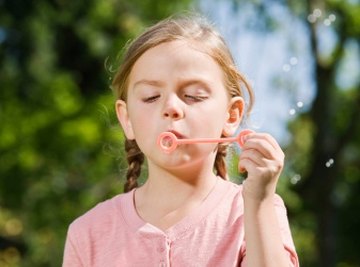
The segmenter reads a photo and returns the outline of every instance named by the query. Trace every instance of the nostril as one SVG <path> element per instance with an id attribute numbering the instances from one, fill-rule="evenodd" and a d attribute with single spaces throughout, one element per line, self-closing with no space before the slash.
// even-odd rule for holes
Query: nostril
<path id="1" fill-rule="evenodd" d="M 178 112 L 174 111 L 172 112 L 166 112 L 164 113 L 164 117 L 169 117 L 174 119 L 178 119 L 180 116 Z"/>

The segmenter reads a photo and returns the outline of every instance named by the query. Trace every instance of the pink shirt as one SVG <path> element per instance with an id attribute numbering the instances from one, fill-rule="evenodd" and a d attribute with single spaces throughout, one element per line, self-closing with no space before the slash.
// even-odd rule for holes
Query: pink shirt
<path id="1" fill-rule="evenodd" d="M 246 266 L 244 234 L 242 187 L 231 182 L 219 179 L 214 189 L 198 208 L 186 217 L 165 231 L 159 229 L 141 219 L 135 209 L 133 199 L 134 191 L 119 195 L 98 205 L 74 221 L 69 228 L 65 247 L 63 267 L 88 266 L 108 267 L 115 266 L 173 266 L 177 267 L 206 266 Z M 290 231 L 284 204 L 281 198 L 277 196 L 274 203 L 280 224 L 283 242 L 293 266 L 299 266 L 298 260 Z"/>

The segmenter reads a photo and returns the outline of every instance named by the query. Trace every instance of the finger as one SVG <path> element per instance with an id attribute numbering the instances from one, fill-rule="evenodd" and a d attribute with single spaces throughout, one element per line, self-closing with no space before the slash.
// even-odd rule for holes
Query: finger
<path id="1" fill-rule="evenodd" d="M 246 159 L 248 159 L 255 163 L 255 164 L 259 166 L 263 166 L 265 157 L 264 156 L 264 155 L 257 150 L 255 149 L 248 149 L 244 151 L 243 151 L 239 157 L 239 161 Z"/>
<path id="2" fill-rule="evenodd" d="M 256 149 L 260 151 L 264 156 L 270 159 L 276 159 L 283 160 L 285 156 L 284 153 L 281 148 L 278 144 L 275 139 L 273 139 L 270 135 L 266 134 L 262 134 L 256 135 L 254 133 L 254 135 L 245 141 L 245 143 L 243 147 L 245 150 L 249 148 Z M 276 145 L 272 144 L 275 143 Z"/>
<path id="3" fill-rule="evenodd" d="M 243 152 L 247 151 L 248 150 L 256 150 L 263 155 L 263 157 L 269 158 L 273 158 L 276 156 L 276 152 L 272 145 L 266 140 L 258 138 L 251 138 L 246 141 L 243 147 Z"/>
<path id="4" fill-rule="evenodd" d="M 262 164 L 259 164 L 256 162 L 251 158 L 243 158 L 245 159 L 241 159 L 238 164 L 238 169 L 240 172 L 244 172 L 245 171 L 250 174 L 254 174 L 259 173 L 266 172 L 266 170 L 270 167 L 271 169 L 271 162 L 268 160 L 264 159 Z"/>
<path id="5" fill-rule="evenodd" d="M 245 144 L 246 144 L 248 140 L 255 139 L 260 139 L 265 140 L 276 150 L 280 149 L 281 151 L 281 148 L 277 141 L 276 141 L 274 137 L 267 133 L 251 133 L 253 134 L 249 134 L 245 136 L 244 135 Z"/>
<path id="6" fill-rule="evenodd" d="M 271 160 L 266 159 L 262 154 L 255 150 L 250 149 L 241 154 L 239 158 L 238 168 L 239 172 L 243 172 L 247 171 L 249 173 L 255 171 L 255 168 L 266 168 L 271 162 Z"/>
<path id="7" fill-rule="evenodd" d="M 239 166 L 243 167 L 245 167 L 240 169 L 244 171 L 244 168 L 249 172 L 248 168 L 246 168 L 245 163 L 248 161 L 250 161 L 253 167 L 265 169 L 269 168 L 271 170 L 272 166 L 283 165 L 281 160 L 277 159 L 269 159 L 265 158 L 262 154 L 255 150 L 251 149 L 242 154 L 239 158 Z"/>
<path id="8" fill-rule="evenodd" d="M 260 165 L 255 162 L 250 158 L 245 158 L 240 161 L 239 160 L 238 169 L 241 173 L 242 172 L 246 171 L 249 175 L 257 177 L 265 177 L 269 178 L 278 177 L 282 169 L 283 165 L 283 164 L 277 161 L 267 160 L 268 159 L 263 159 L 263 164 Z"/>
<path id="9" fill-rule="evenodd" d="M 247 158 L 240 160 L 238 164 L 238 169 L 240 173 L 251 172 L 254 168 L 255 164 L 256 165 L 251 159 Z"/>

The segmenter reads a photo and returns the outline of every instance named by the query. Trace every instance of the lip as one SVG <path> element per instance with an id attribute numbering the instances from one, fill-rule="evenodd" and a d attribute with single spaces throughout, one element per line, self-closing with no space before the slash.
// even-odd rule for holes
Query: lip
<path id="1" fill-rule="evenodd" d="M 187 138 L 185 136 L 178 132 L 174 130 L 167 130 L 167 132 L 170 132 L 174 134 L 178 139 L 182 139 Z"/>

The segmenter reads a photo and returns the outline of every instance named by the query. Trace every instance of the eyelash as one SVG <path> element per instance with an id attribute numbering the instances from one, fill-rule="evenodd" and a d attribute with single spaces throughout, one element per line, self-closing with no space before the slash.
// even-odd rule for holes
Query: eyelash
<path id="1" fill-rule="evenodd" d="M 203 96 L 189 95 L 185 95 L 185 99 L 186 98 L 190 99 L 195 102 L 200 102 L 205 100 L 209 98 L 207 96 Z"/>
<path id="2" fill-rule="evenodd" d="M 183 96 L 185 97 L 185 98 L 195 102 L 200 102 L 205 100 L 209 98 L 207 96 L 203 96 L 189 95 L 187 94 Z M 151 103 L 156 101 L 160 96 L 159 95 L 155 95 L 155 96 L 148 97 L 143 99 L 143 102 L 147 103 Z"/>
<path id="3" fill-rule="evenodd" d="M 155 101 L 160 97 L 157 95 L 149 97 L 148 97 L 142 100 L 146 103 L 150 103 Z"/>

